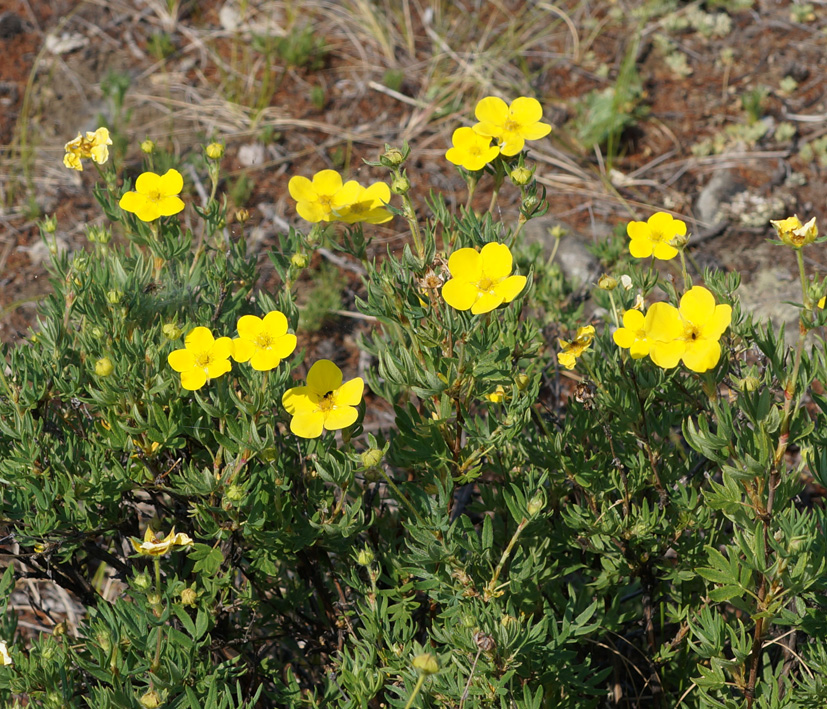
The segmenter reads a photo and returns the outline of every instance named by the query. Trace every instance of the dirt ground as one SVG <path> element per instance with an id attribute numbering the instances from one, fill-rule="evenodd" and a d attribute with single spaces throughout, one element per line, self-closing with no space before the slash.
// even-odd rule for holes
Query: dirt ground
<path id="1" fill-rule="evenodd" d="M 536 95 L 556 130 L 531 149 L 541 182 L 549 188 L 551 222 L 564 224 L 581 244 L 597 238 L 615 225 L 666 208 L 687 221 L 695 237 L 693 251 L 698 264 L 740 269 L 746 283 L 743 300 L 775 317 L 774 305 L 795 281 L 795 265 L 786 250 L 767 244 L 769 218 L 816 216 L 827 231 L 827 79 L 827 5 L 821 0 L 805 5 L 779 0 L 756 0 L 745 10 L 737 2 L 679 3 L 670 13 L 642 0 L 535 2 L 468 0 L 461 2 L 366 0 L 302 3 L 299 15 L 291 2 L 202 0 L 168 3 L 164 0 L 0 0 L 0 341 L 18 342 L 33 324 L 38 298 L 49 288 L 36 223 L 44 214 L 57 215 L 59 242 L 70 250 L 86 248 L 85 226 L 102 218 L 91 194 L 96 171 L 75 172 L 62 167 L 63 144 L 80 132 L 107 123 L 126 146 L 117 169 L 134 177 L 140 166 L 139 142 L 148 137 L 184 161 L 190 199 L 196 201 L 206 176 L 197 159 L 202 145 L 215 137 L 227 143 L 223 189 L 252 213 L 252 237 L 263 258 L 289 224 L 304 228 L 285 189 L 290 176 L 332 166 L 364 181 L 384 176 L 361 163 L 376 158 L 385 143 L 411 142 L 415 154 L 409 170 L 420 200 L 433 187 L 452 203 L 464 202 L 464 185 L 444 156 L 453 128 L 473 122 L 473 106 L 483 95 Z M 589 93 L 615 90 L 611 112 L 635 116 L 614 144 L 588 148 L 580 128 L 596 118 L 586 111 Z M 349 332 L 358 278 L 350 271 L 342 309 L 314 338 L 322 350 L 326 334 Z M 268 53 L 266 39 L 303 32 L 308 43 L 298 60 Z M 377 226 L 376 253 L 401 247 L 406 238 L 405 225 Z M 515 195 L 503 190 L 502 210 L 513 210 Z M 813 267 L 827 272 L 827 256 L 810 262 Z M 483 186 L 476 197 L 482 209 L 490 198 Z M 118 81 L 125 89 L 122 109 L 116 98 Z"/>

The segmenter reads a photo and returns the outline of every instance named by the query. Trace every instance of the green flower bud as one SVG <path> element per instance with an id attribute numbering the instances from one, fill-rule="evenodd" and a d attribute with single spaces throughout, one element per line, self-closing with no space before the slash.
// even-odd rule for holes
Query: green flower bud
<path id="1" fill-rule="evenodd" d="M 250 216 L 249 210 L 245 208 L 241 208 L 236 210 L 234 217 L 236 222 L 243 224 L 249 220 Z"/>
<path id="2" fill-rule="evenodd" d="M 542 496 L 538 494 L 531 498 L 527 504 L 527 511 L 530 517 L 534 517 L 543 509 L 545 505 L 545 501 Z"/>
<path id="3" fill-rule="evenodd" d="M 357 555 L 357 562 L 359 565 L 367 567 L 372 563 L 375 557 L 373 552 L 366 547 L 359 551 Z"/>
<path id="4" fill-rule="evenodd" d="M 134 587 L 138 590 L 144 592 L 151 588 L 152 583 L 151 578 L 149 574 L 145 572 L 141 572 L 134 575 L 132 582 Z"/>
<path id="5" fill-rule="evenodd" d="M 530 383 L 530 378 L 525 374 L 519 374 L 516 378 L 516 384 L 519 391 L 525 391 Z"/>
<path id="6" fill-rule="evenodd" d="M 79 255 L 74 257 L 73 262 L 73 267 L 75 271 L 80 273 L 85 272 L 88 264 L 88 257 Z"/>
<path id="7" fill-rule="evenodd" d="M 423 674 L 427 675 L 436 674 L 439 670 L 439 665 L 437 660 L 431 653 L 424 653 L 415 657 L 412 662 L 413 667 L 418 670 Z"/>
<path id="8" fill-rule="evenodd" d="M 161 705 L 161 701 L 160 697 L 156 691 L 152 690 L 142 696 L 139 701 L 142 707 L 146 709 L 157 709 Z"/>
<path id="9" fill-rule="evenodd" d="M 95 374 L 101 377 L 107 377 L 111 375 L 114 369 L 113 363 L 109 357 L 104 357 L 97 360 L 95 364 Z"/>
<path id="10" fill-rule="evenodd" d="M 752 392 L 758 389 L 761 383 L 761 381 L 759 377 L 753 375 L 749 375 L 740 380 L 740 387 L 741 391 L 746 392 Z"/>
<path id="11" fill-rule="evenodd" d="M 225 494 L 226 498 L 231 502 L 236 503 L 242 500 L 244 496 L 244 492 L 242 488 L 234 484 L 230 485 Z"/>
<path id="12" fill-rule="evenodd" d="M 302 253 L 295 253 L 291 258 L 291 264 L 294 268 L 299 269 L 303 269 L 307 266 L 308 262 L 308 258 L 306 254 Z"/>
<path id="13" fill-rule="evenodd" d="M 523 199 L 522 204 L 522 209 L 527 212 L 532 212 L 536 208 L 539 203 L 539 198 L 535 195 L 529 194 Z"/>
<path id="14" fill-rule="evenodd" d="M 152 592 L 147 595 L 147 600 L 151 606 L 160 606 L 161 602 L 161 595 L 156 592 Z"/>
<path id="15" fill-rule="evenodd" d="M 181 601 L 182 605 L 187 606 L 195 606 L 197 599 L 197 594 L 195 590 L 191 588 L 184 588 L 181 593 Z"/>
<path id="16" fill-rule="evenodd" d="M 410 189 L 411 185 L 409 180 L 404 176 L 399 176 L 392 182 L 391 187 L 391 193 L 403 196 L 407 194 Z"/>
<path id="17" fill-rule="evenodd" d="M 225 151 L 225 147 L 222 143 L 212 142 L 206 146 L 205 151 L 208 158 L 212 160 L 220 160 L 223 156 Z"/>
<path id="18" fill-rule="evenodd" d="M 381 462 L 384 456 L 384 455 L 381 449 L 373 448 L 369 448 L 360 454 L 360 458 L 362 463 L 365 468 L 373 468 L 378 466 Z"/>
<path id="19" fill-rule="evenodd" d="M 170 340 L 176 340 L 180 338 L 182 334 L 182 330 L 174 323 L 167 323 L 162 326 L 162 331 L 165 337 Z"/>
<path id="20" fill-rule="evenodd" d="M 56 216 L 52 215 L 44 218 L 40 224 L 41 229 L 46 233 L 52 234 L 56 231 L 57 221 Z"/>
<path id="21" fill-rule="evenodd" d="M 597 286 L 602 289 L 607 291 L 611 291 L 615 289 L 618 285 L 618 281 L 614 278 L 606 274 L 602 274 L 598 280 Z"/>
<path id="22" fill-rule="evenodd" d="M 149 139 L 145 139 L 140 145 L 141 151 L 145 154 L 150 155 L 154 153 L 155 147 L 155 143 Z"/>
<path id="23" fill-rule="evenodd" d="M 108 632 L 103 630 L 96 633 L 95 637 L 96 641 L 99 646 L 104 652 L 108 654 L 111 650 L 111 638 Z"/>
<path id="24" fill-rule="evenodd" d="M 116 305 L 120 303 L 122 299 L 124 294 L 121 290 L 114 289 L 107 291 L 106 296 L 107 302 L 112 305 Z"/>
<path id="25" fill-rule="evenodd" d="M 517 186 L 523 186 L 528 184 L 533 177 L 533 170 L 530 169 L 523 166 L 518 166 L 511 171 L 510 176 L 513 183 Z"/>
<path id="26" fill-rule="evenodd" d="M 390 147 L 379 157 L 383 165 L 390 167 L 398 167 L 403 163 L 406 157 L 400 149 L 394 147 Z"/>

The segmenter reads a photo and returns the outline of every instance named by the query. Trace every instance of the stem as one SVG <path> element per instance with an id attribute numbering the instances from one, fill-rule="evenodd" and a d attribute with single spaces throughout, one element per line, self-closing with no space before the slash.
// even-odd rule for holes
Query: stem
<path id="1" fill-rule="evenodd" d="M 394 492 L 398 498 L 409 510 L 416 519 L 419 524 L 424 527 L 426 526 L 424 521 L 410 502 L 403 494 L 387 474 L 384 469 L 380 468 L 380 472 L 388 485 Z"/>
<path id="2" fill-rule="evenodd" d="M 478 179 L 477 175 L 472 173 L 467 176 L 468 196 L 465 207 L 466 212 L 470 210 L 473 197 L 478 183 Z"/>
<path id="3" fill-rule="evenodd" d="M 421 260 L 425 254 L 420 229 L 416 217 L 415 210 L 409 194 L 402 195 L 404 207 L 404 216 L 410 228 L 417 254 Z"/>
<path id="4" fill-rule="evenodd" d="M 411 695 L 404 709 L 410 709 L 422 686 L 424 682 L 425 678 L 425 674 L 420 674 L 417 680 L 417 682 Z"/>
<path id="5" fill-rule="evenodd" d="M 157 628 L 158 633 L 154 658 L 150 666 L 152 671 L 157 673 L 160 666 L 160 657 L 163 635 L 163 630 L 160 623 Z M 160 599 L 161 593 L 160 557 L 154 557 L 155 583 L 155 587 L 156 593 Z M 160 615 L 160 606 L 154 611 Z"/>
<path id="6" fill-rule="evenodd" d="M 620 327 L 620 324 L 617 307 L 614 299 L 612 291 L 608 291 L 612 310 L 613 321 L 614 321 L 616 327 Z"/>
<path id="7" fill-rule="evenodd" d="M 494 190 L 493 190 L 490 203 L 489 205 L 488 212 L 493 214 L 493 211 L 497 201 L 500 188 L 500 184 L 495 184 Z"/>
<path id="8" fill-rule="evenodd" d="M 680 259 L 685 291 L 691 290 L 692 284 L 688 274 L 686 266 L 686 261 L 684 251 L 682 247 L 679 251 Z"/>
<path id="9" fill-rule="evenodd" d="M 528 519 L 523 518 L 519 524 L 507 547 L 503 553 L 491 579 L 484 592 L 484 597 L 487 600 L 494 597 L 497 583 L 500 575 L 520 535 L 528 523 Z"/>
<path id="10" fill-rule="evenodd" d="M 812 310 L 813 304 L 810 300 L 807 285 L 807 279 L 804 264 L 802 249 L 796 249 L 796 254 L 802 291 L 802 298 L 805 309 Z"/>

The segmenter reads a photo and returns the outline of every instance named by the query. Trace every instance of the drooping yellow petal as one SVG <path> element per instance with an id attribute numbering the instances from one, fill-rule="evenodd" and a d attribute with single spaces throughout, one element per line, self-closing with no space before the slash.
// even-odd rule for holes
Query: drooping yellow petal
<path id="1" fill-rule="evenodd" d="M 320 412 L 299 413 L 293 416 L 290 423 L 290 430 L 298 437 L 309 439 L 319 437 L 322 433 L 324 425 L 324 415 Z"/>
<path id="2" fill-rule="evenodd" d="M 342 384 L 335 392 L 335 404 L 338 406 L 356 406 L 361 402 L 364 390 L 364 382 L 361 378 L 357 377 Z"/>
<path id="3" fill-rule="evenodd" d="M 525 137 L 520 133 L 509 131 L 504 131 L 500 137 L 500 150 L 501 154 L 507 157 L 515 156 L 522 151 L 525 145 Z"/>
<path id="4" fill-rule="evenodd" d="M 358 417 L 358 410 L 352 406 L 345 406 L 341 407 L 337 406 L 329 411 L 324 417 L 323 425 L 326 430 L 337 430 L 345 428 L 355 423 Z"/>
<path id="5" fill-rule="evenodd" d="M 451 279 L 444 284 L 441 292 L 443 298 L 447 304 L 457 310 L 464 311 L 470 309 L 477 299 L 479 295 L 479 290 L 476 285 L 463 280 Z"/>
<path id="6" fill-rule="evenodd" d="M 193 368 L 188 370 L 181 372 L 181 384 L 184 389 L 192 391 L 200 389 L 207 382 L 207 373 L 201 368 Z"/>
<path id="7" fill-rule="evenodd" d="M 307 379 L 307 385 L 313 393 L 323 396 L 330 392 L 335 391 L 342 384 L 342 372 L 332 361 L 325 359 L 321 359 L 314 363 L 308 372 Z"/>
<path id="8" fill-rule="evenodd" d="M 448 265 L 449 270 L 453 278 L 465 282 L 478 282 L 482 276 L 482 260 L 480 254 L 475 250 L 471 248 L 461 248 L 451 254 L 449 258 Z"/>
<path id="9" fill-rule="evenodd" d="M 665 369 L 673 369 L 680 361 L 685 349 L 685 342 L 682 340 L 673 340 L 667 342 L 655 341 L 651 343 L 651 348 L 649 354 L 652 361 L 658 366 Z"/>
<path id="10" fill-rule="evenodd" d="M 480 257 L 482 268 L 482 277 L 496 282 L 506 278 L 511 274 L 513 263 L 512 255 L 509 249 L 505 244 L 493 243 L 489 243 L 481 248 Z"/>
<path id="11" fill-rule="evenodd" d="M 187 371 L 195 366 L 195 358 L 192 351 L 185 349 L 180 349 L 172 351 L 168 356 L 168 362 L 174 371 L 179 372 Z"/>

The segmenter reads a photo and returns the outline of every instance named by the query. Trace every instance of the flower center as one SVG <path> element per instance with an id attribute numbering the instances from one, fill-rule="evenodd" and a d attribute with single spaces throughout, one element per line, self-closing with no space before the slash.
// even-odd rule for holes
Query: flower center
<path id="1" fill-rule="evenodd" d="M 329 413 L 336 405 L 334 392 L 329 390 L 323 397 L 319 403 L 319 411 L 323 413 Z"/>
<path id="2" fill-rule="evenodd" d="M 270 334 L 265 332 L 261 332 L 255 339 L 255 344 L 258 348 L 267 350 L 272 348 L 273 343 L 273 339 Z"/>
<path id="3" fill-rule="evenodd" d="M 159 202 L 162 198 L 162 194 L 158 191 L 147 192 L 146 197 L 150 202 Z"/>
<path id="4" fill-rule="evenodd" d="M 318 195 L 318 201 L 320 205 L 326 210 L 330 212 L 332 208 L 332 204 L 333 196 L 332 195 Z"/>
<path id="5" fill-rule="evenodd" d="M 370 202 L 357 202 L 350 205 L 350 212 L 353 214 L 362 214 L 368 212 L 370 206 Z"/>
<path id="6" fill-rule="evenodd" d="M 196 367 L 200 368 L 207 369 L 211 363 L 212 359 L 210 351 L 205 351 L 199 353 L 195 355 L 195 363 Z"/>
<path id="7" fill-rule="evenodd" d="M 478 282 L 477 287 L 482 291 L 486 291 L 491 293 L 494 285 L 494 283 L 491 278 L 484 277 Z"/>
<path id="8" fill-rule="evenodd" d="M 505 132 L 515 132 L 519 131 L 520 127 L 521 127 L 519 123 L 510 118 L 505 121 L 503 128 Z"/>
<path id="9" fill-rule="evenodd" d="M 689 341 L 694 341 L 701 338 L 701 335 L 697 327 L 691 326 L 687 328 L 685 335 L 685 339 Z"/>

